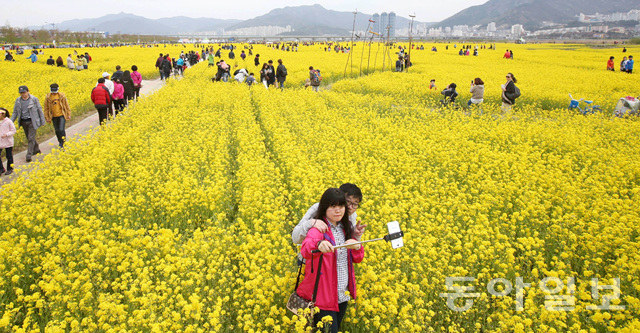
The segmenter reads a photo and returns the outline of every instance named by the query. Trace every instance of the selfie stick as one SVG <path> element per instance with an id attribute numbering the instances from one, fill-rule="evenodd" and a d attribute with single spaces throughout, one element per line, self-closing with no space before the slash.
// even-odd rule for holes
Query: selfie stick
<path id="1" fill-rule="evenodd" d="M 395 221 L 388 223 L 387 225 L 389 233 L 383 237 L 369 240 L 361 241 L 353 243 L 334 246 L 333 245 L 333 249 L 346 247 L 351 245 L 369 243 L 367 242 L 372 242 L 384 240 L 391 243 L 393 249 L 395 249 L 403 246 L 403 239 L 404 234 L 402 230 L 400 230 L 399 223 Z M 312 253 L 317 253 L 322 251 L 317 250 L 313 250 Z"/>

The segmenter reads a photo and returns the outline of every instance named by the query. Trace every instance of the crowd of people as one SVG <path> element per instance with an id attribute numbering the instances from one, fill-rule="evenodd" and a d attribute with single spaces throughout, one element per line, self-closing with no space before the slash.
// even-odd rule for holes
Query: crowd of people
<path id="1" fill-rule="evenodd" d="M 117 116 L 133 100 L 139 98 L 142 85 L 142 75 L 139 73 L 136 65 L 131 66 L 131 71 L 127 70 L 122 71 L 122 67 L 118 64 L 113 75 L 107 72 L 102 73 L 102 77 L 98 79 L 96 86 L 92 90 L 91 95 L 91 99 L 98 113 L 100 124 L 103 124 L 108 118 Z"/>

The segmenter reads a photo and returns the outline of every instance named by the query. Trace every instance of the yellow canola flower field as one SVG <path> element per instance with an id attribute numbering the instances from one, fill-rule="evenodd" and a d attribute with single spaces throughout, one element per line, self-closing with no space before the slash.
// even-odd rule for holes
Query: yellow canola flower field
<path id="1" fill-rule="evenodd" d="M 347 55 L 326 52 L 317 45 L 302 47 L 298 53 L 254 46 L 262 60 L 283 58 L 289 70 L 288 84 L 299 89 L 267 90 L 260 86 L 210 82 L 215 70 L 203 63 L 188 70 L 182 80 L 172 80 L 159 92 L 140 101 L 113 122 L 68 143 L 65 152 L 57 150 L 0 191 L 0 331 L 173 331 L 272 332 L 304 330 L 304 323 L 286 312 L 285 304 L 294 287 L 297 270 L 289 234 L 301 216 L 326 188 L 350 181 L 361 187 L 365 198 L 357 214 L 369 227 L 364 238 L 384 236 L 387 221 L 399 220 L 405 234 L 405 247 L 393 251 L 385 242 L 366 245 L 365 261 L 356 266 L 359 297 L 349 308 L 341 329 L 351 332 L 606 332 L 637 332 L 640 328 L 640 270 L 639 237 L 640 154 L 638 121 L 605 115 L 583 116 L 535 103 L 535 95 L 563 105 L 562 95 L 536 88 L 527 78 L 535 69 L 519 76 L 523 96 L 515 112 L 504 113 L 490 100 L 482 115 L 432 107 L 438 97 L 426 87 L 438 60 L 448 60 L 462 69 L 441 72 L 445 81 L 476 75 L 450 54 L 419 52 L 409 73 L 378 72 L 359 78 L 341 80 Z M 447 277 L 473 277 L 468 284 L 479 295 L 467 311 L 457 312 L 447 306 Z M 574 279 L 576 288 L 561 288 L 559 295 L 574 296 L 571 311 L 553 311 L 547 289 L 538 284 L 545 278 Z M 592 277 L 609 286 L 620 280 L 619 297 L 610 301 L 624 310 L 591 310 L 603 302 L 592 295 Z M 309 64 L 322 69 L 327 89 L 317 93 L 302 88 Z M 635 79 L 635 75 L 599 72 L 594 59 L 586 76 L 603 75 L 610 90 L 625 89 L 622 81 Z M 513 285 L 501 296 L 491 296 L 487 288 L 496 277 Z M 500 74 L 501 56 L 493 60 L 477 58 L 478 63 Z M 524 288 L 522 306 L 518 309 L 517 278 L 531 286 Z M 519 55 L 536 46 L 513 46 L 517 64 Z M 546 45 L 562 58 L 572 51 Z M 596 92 L 594 87 L 582 86 L 580 93 Z M 606 52 L 578 47 L 579 52 Z M 257 72 L 250 56 L 244 61 Z M 615 103 L 613 95 L 601 102 Z M 453 304 L 462 308 L 464 299 Z"/>

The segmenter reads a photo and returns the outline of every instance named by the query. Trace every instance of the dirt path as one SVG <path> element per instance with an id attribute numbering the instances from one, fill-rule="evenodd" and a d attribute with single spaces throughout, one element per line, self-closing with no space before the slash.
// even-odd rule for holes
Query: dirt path
<path id="1" fill-rule="evenodd" d="M 70 139 L 79 134 L 82 134 L 99 125 L 98 114 L 94 112 L 79 122 L 71 126 L 66 128 L 66 135 Z M 45 141 L 39 142 L 39 146 L 42 153 L 32 157 L 33 161 L 40 161 L 54 149 L 58 149 L 58 142 L 56 136 L 54 136 Z M 163 86 L 165 82 L 158 79 L 149 81 L 142 80 L 141 96 L 152 94 Z M 29 163 L 26 162 L 26 150 L 14 154 L 14 168 L 22 167 Z M 0 186 L 12 180 L 18 172 L 14 172 L 14 174 L 9 176 L 2 176 L 0 179 Z M 16 135 L 24 135 L 23 129 L 18 128 Z M 3 156 L 3 162 L 6 163 L 6 160 Z"/>

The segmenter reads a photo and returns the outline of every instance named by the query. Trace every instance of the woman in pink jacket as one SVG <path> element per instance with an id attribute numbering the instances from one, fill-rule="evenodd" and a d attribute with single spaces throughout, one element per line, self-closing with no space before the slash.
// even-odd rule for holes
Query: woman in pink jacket
<path id="1" fill-rule="evenodd" d="M 12 152 L 14 144 L 14 136 L 16 132 L 15 124 L 10 119 L 10 115 L 8 110 L 0 107 L 0 175 L 4 174 L 9 176 L 13 171 L 13 157 Z M 7 166 L 6 171 L 3 165 L 1 158 L 1 154 L 3 149 L 5 150 L 7 162 Z"/>
<path id="2" fill-rule="evenodd" d="M 299 296 L 308 300 L 312 300 L 319 263 L 322 259 L 322 264 L 315 306 L 321 310 L 314 317 L 313 328 L 325 315 L 333 318 L 331 332 L 337 333 L 347 308 L 348 300 L 356 298 L 356 283 L 353 263 L 360 263 L 364 257 L 364 249 L 361 244 L 354 244 L 358 241 L 352 238 L 354 233 L 353 226 L 345 213 L 347 204 L 345 193 L 336 188 L 330 188 L 323 193 L 318 209 L 316 218 L 324 221 L 329 227 L 325 234 L 314 228 L 308 232 L 301 249 L 302 256 L 307 260 L 304 278 L 297 290 Z M 353 244 L 343 248 L 336 249 L 332 247 L 343 244 Z"/>
<path id="3" fill-rule="evenodd" d="M 115 79 L 114 82 L 114 91 L 112 95 L 114 102 L 115 115 L 118 115 L 118 113 L 124 110 L 125 103 L 124 88 L 120 79 Z"/>
<path id="4" fill-rule="evenodd" d="M 141 84 L 142 82 L 142 77 L 140 73 L 138 71 L 138 67 L 134 64 L 131 68 L 132 72 L 131 73 L 131 77 L 133 82 L 134 90 L 134 96 L 136 101 L 140 94 L 140 90 L 142 86 Z"/>

